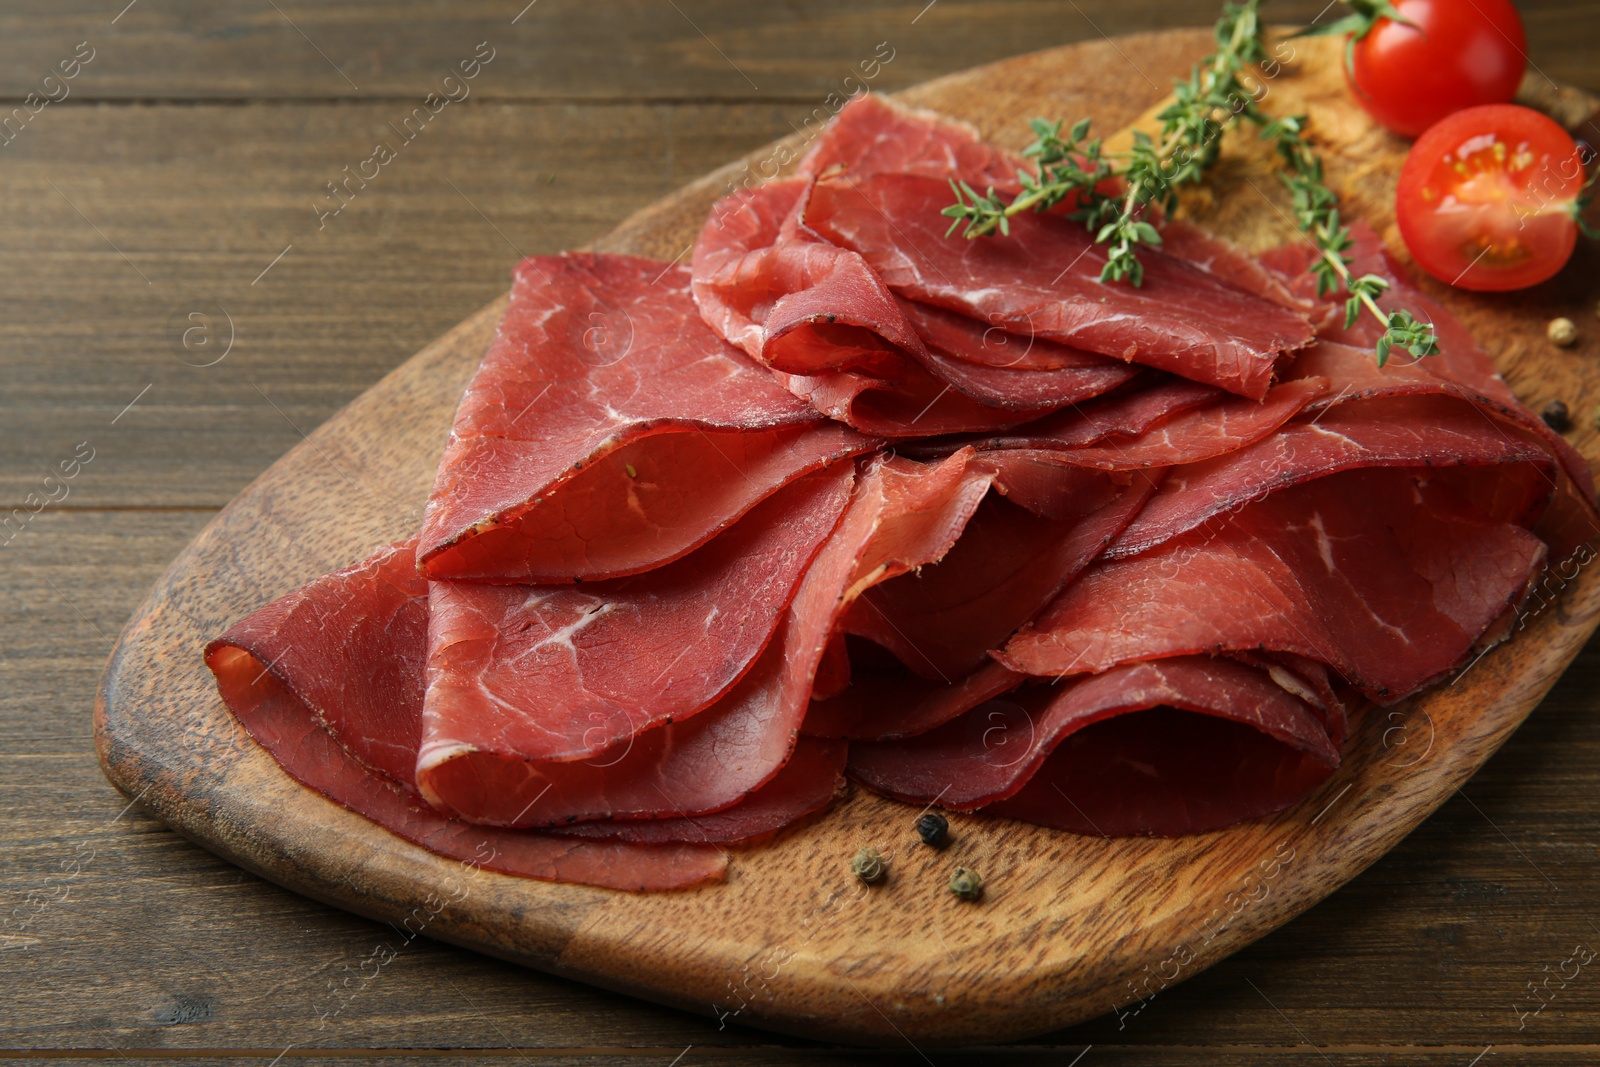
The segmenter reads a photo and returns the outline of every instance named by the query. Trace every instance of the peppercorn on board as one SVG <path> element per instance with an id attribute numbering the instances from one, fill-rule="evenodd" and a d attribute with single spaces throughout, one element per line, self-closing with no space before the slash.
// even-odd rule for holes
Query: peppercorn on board
<path id="1" fill-rule="evenodd" d="M 1585 567 L 1534 602 L 1522 631 L 1476 663 L 1455 683 L 1358 720 L 1341 770 L 1307 802 L 1275 818 L 1181 840 L 1084 838 L 1015 823 L 952 814 L 942 851 L 918 843 L 917 810 L 859 790 L 821 819 L 767 846 L 733 852 L 729 882 L 668 894 L 630 894 L 495 875 L 415 848 L 292 781 L 240 729 L 221 703 L 198 652 L 245 603 L 260 603 L 414 528 L 457 400 L 504 309 L 504 299 L 485 308 L 369 390 L 244 491 L 178 559 L 125 630 L 108 666 L 95 719 L 102 762 L 111 781 L 183 834 L 266 878 L 338 906 L 525 964 L 741 1024 L 880 1045 L 947 1045 L 1025 1037 L 1146 999 L 1291 919 L 1381 856 L 1472 774 L 1532 709 L 1600 622 L 1600 585 Z M 1091 115 L 1102 130 L 1135 121 L 1158 101 L 1145 78 L 1125 78 L 1130 56 L 1155 84 L 1185 73 L 1210 44 L 1205 30 L 1056 48 L 945 78 L 901 93 L 902 100 L 971 121 L 996 141 L 1018 148 L 1029 139 L 1025 117 Z M 1544 328 L 1558 314 L 1584 322 L 1600 293 L 1600 255 L 1588 246 L 1553 284 L 1501 297 L 1469 296 L 1423 282 L 1475 332 L 1521 397 L 1536 410 L 1559 398 L 1580 416 L 1571 438 L 1591 460 L 1600 450 L 1589 416 L 1600 396 L 1594 329 L 1569 350 L 1550 345 Z M 1293 58 L 1265 82 L 1274 111 L 1307 113 L 1340 197 L 1401 253 L 1389 206 L 1404 143 L 1376 128 L 1345 94 L 1335 41 L 1294 41 Z M 1193 219 L 1255 251 L 1295 236 L 1267 149 L 1230 135 L 1215 174 L 1183 200 Z M 775 158 L 772 145 L 635 215 L 593 247 L 670 259 L 684 255 L 712 202 L 745 172 Z M 851 875 L 851 857 L 868 844 L 879 849 L 888 873 L 871 887 Z M 980 900 L 958 900 L 950 885 L 958 866 L 982 877 Z M 342 469 L 376 492 L 352 498 Z"/>

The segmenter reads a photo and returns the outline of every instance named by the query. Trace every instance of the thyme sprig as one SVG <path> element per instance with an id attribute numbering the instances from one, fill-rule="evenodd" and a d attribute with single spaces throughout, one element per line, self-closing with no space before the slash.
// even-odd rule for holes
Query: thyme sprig
<path id="1" fill-rule="evenodd" d="M 968 239 L 1010 233 L 1009 218 L 1025 210 L 1044 211 L 1069 202 L 1068 217 L 1082 222 L 1108 250 L 1100 281 L 1142 284 L 1143 270 L 1136 248 L 1161 243 L 1159 231 L 1146 219 L 1151 204 L 1168 213 L 1176 206 L 1177 187 L 1200 181 L 1219 156 L 1222 133 L 1236 116 L 1251 122 L 1275 146 L 1286 167 L 1281 175 L 1293 199 L 1295 219 L 1322 255 L 1314 267 L 1320 296 L 1339 289 L 1346 293 L 1347 329 L 1366 310 L 1385 328 L 1374 349 L 1380 367 L 1397 345 L 1419 358 L 1439 351 L 1432 327 L 1403 310 L 1385 311 L 1377 302 L 1389 284 L 1379 275 L 1352 276 L 1350 251 L 1354 240 L 1340 220 L 1337 197 L 1325 183 L 1321 161 L 1307 138 L 1305 116 L 1274 117 L 1258 106 L 1256 95 L 1242 84 L 1241 73 L 1268 59 L 1257 0 L 1226 3 L 1215 29 L 1217 49 L 1174 86 L 1174 101 L 1156 116 L 1162 125 L 1158 139 L 1136 130 L 1128 152 L 1106 152 L 1100 138 L 1090 139 L 1090 120 L 1081 118 L 1062 135 L 1062 123 L 1035 118 L 1029 125 L 1036 138 L 1022 153 L 1035 162 L 1034 171 L 1018 170 L 1020 192 L 1008 202 L 991 186 L 982 195 L 965 182 L 950 182 L 956 201 L 941 212 L 952 220 L 947 237 L 959 227 Z"/>

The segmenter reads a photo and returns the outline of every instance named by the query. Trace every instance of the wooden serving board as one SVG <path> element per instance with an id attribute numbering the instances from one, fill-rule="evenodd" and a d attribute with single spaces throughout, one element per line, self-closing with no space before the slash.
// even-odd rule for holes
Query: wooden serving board
<path id="1" fill-rule="evenodd" d="M 1383 855 L 1476 771 L 1539 701 L 1600 621 L 1600 582 L 1585 568 L 1515 636 L 1456 680 L 1402 707 L 1369 713 L 1358 724 L 1341 771 L 1299 807 L 1271 820 L 1179 840 L 1086 838 L 999 820 L 952 817 L 953 845 L 942 853 L 911 845 L 914 810 L 858 790 L 824 818 L 765 848 L 733 851 L 728 882 L 683 892 L 637 895 L 476 872 L 406 843 L 294 782 L 234 724 L 201 661 L 202 644 L 242 616 L 296 586 L 415 530 L 456 403 L 502 312 L 504 299 L 483 309 L 364 393 L 247 488 L 181 554 L 129 623 L 110 659 L 96 711 L 97 745 L 108 778 L 183 835 L 266 878 L 331 904 L 527 965 L 731 1021 L 812 1037 L 918 1047 L 1023 1038 L 1121 1007 L 1127 1012 L 1299 914 Z M 901 93 L 901 99 L 972 121 L 998 141 L 1021 146 L 1029 116 L 1094 116 L 1102 131 L 1133 123 L 1209 46 L 1207 31 L 1182 31 L 1052 49 L 938 80 Z M 1592 415 L 1600 394 L 1597 256 L 1586 248 L 1557 281 L 1533 291 L 1489 300 L 1437 289 L 1495 353 L 1512 386 L 1535 409 L 1558 397 L 1573 409 L 1578 447 L 1596 455 Z M 1308 113 L 1347 206 L 1397 245 L 1388 204 L 1404 144 L 1374 127 L 1345 96 L 1333 42 L 1303 42 L 1267 85 L 1266 108 Z M 1214 181 L 1185 202 L 1192 217 L 1254 248 L 1295 239 L 1268 157 L 1232 135 Z M 622 224 L 593 247 L 670 258 L 685 255 L 712 201 L 776 156 L 771 146 L 680 191 Z M 868 842 L 892 856 L 889 882 L 870 890 L 851 879 L 845 861 Z M 944 887 L 957 863 L 983 872 L 988 893 L 978 905 L 958 902 Z M 1582 347 L 1560 351 L 1544 341 L 1544 322 L 1557 313 L 1579 321 Z"/>

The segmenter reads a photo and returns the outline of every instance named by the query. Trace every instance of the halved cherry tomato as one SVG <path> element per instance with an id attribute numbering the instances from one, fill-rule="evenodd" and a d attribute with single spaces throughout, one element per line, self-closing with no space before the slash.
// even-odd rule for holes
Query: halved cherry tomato
<path id="1" fill-rule="evenodd" d="M 1413 146 L 1400 173 L 1395 214 L 1402 235 L 1416 262 L 1432 276 L 1462 288 L 1487 291 L 1517 290 L 1543 281 L 1558 272 L 1570 256 L 1576 240 L 1575 203 L 1583 189 L 1586 156 L 1563 128 L 1540 112 L 1514 105 L 1489 105 L 1455 112 L 1425 132 Z"/>
<path id="2" fill-rule="evenodd" d="M 1392 6 L 1411 25 L 1381 17 L 1353 44 L 1353 64 L 1346 70 L 1357 100 L 1381 124 L 1402 136 L 1416 136 L 1447 115 L 1467 107 L 1512 101 L 1526 67 L 1526 39 L 1520 16 L 1511 0 L 1397 0 Z M 1359 10 L 1374 4 L 1352 3 Z"/>

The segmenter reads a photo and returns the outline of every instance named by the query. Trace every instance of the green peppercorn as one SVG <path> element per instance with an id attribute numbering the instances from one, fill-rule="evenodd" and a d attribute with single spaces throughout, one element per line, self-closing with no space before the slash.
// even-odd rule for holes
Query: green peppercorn
<path id="1" fill-rule="evenodd" d="M 950 880 L 949 885 L 949 890 L 959 898 L 966 901 L 976 901 L 983 895 L 983 885 L 981 876 L 976 872 L 965 868 L 957 867 Z"/>
<path id="2" fill-rule="evenodd" d="M 887 863 L 876 848 L 869 846 L 859 850 L 852 859 L 850 865 L 851 871 L 862 881 L 869 884 L 874 884 L 882 880 L 887 875 Z"/>
<path id="3" fill-rule="evenodd" d="M 943 849 L 949 842 L 949 829 L 947 820 L 942 814 L 935 812 L 927 812 L 919 817 L 915 824 L 915 828 L 922 842 L 931 847 Z"/>

